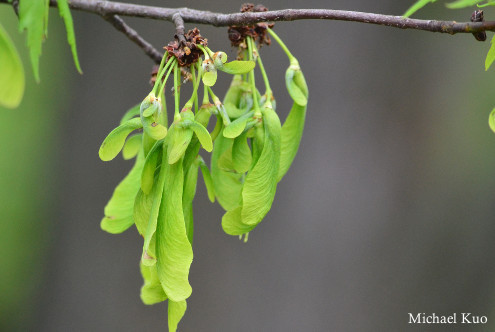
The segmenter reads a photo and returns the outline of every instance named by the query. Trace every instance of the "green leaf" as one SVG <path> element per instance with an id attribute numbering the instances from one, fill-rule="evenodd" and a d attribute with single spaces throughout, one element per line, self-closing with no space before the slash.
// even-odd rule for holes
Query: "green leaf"
<path id="1" fill-rule="evenodd" d="M 207 129 L 202 125 L 198 122 L 194 121 L 190 124 L 190 127 L 194 132 L 198 138 L 201 144 L 206 151 L 211 152 L 213 148 L 213 143 L 210 135 Z"/>
<path id="2" fill-rule="evenodd" d="M 144 157 L 142 151 L 137 158 L 134 166 L 128 174 L 119 184 L 115 189 L 111 198 L 105 207 L 104 212 L 105 216 L 102 220 L 100 225 L 103 230 L 113 234 L 117 234 L 123 232 L 134 224 L 133 214 L 134 206 L 134 201 L 139 190 L 141 173 L 144 162 Z"/>
<path id="3" fill-rule="evenodd" d="M 140 187 L 134 201 L 133 214 L 133 219 L 139 234 L 144 237 L 146 232 L 146 229 L 148 225 L 150 214 L 154 196 L 153 197 L 153 193 L 149 195 L 144 194 Z M 144 164 L 144 157 L 143 162 Z"/>
<path id="4" fill-rule="evenodd" d="M 487 71 L 495 60 L 495 36 L 493 36 L 491 41 L 491 45 L 485 60 L 485 70 Z"/>
<path id="5" fill-rule="evenodd" d="M 74 62 L 78 72 L 82 74 L 82 70 L 81 70 L 78 58 L 76 43 L 75 35 L 72 18 L 68 3 L 68 0 L 57 0 L 57 4 L 59 9 L 59 15 L 63 18 L 66 29 L 67 35 L 67 39 L 70 46 L 73 57 Z"/>
<path id="6" fill-rule="evenodd" d="M 183 157 L 186 150 L 188 146 L 191 141 L 193 134 L 193 129 L 185 128 L 175 124 L 171 128 L 170 138 L 168 142 L 168 163 L 172 164 L 176 163 L 179 159 Z"/>
<path id="7" fill-rule="evenodd" d="M 184 176 L 183 171 L 183 166 L 181 162 L 177 162 L 173 164 L 162 163 L 162 167 L 166 168 L 164 192 L 160 209 L 160 217 L 158 221 L 156 232 L 156 240 L 157 270 L 160 281 L 169 299 L 176 302 L 187 299 L 191 295 L 192 289 L 188 280 L 189 271 L 193 256 L 191 244 L 188 240 L 182 208 L 182 200 Z"/>
<path id="8" fill-rule="evenodd" d="M 22 99 L 24 92 L 25 84 L 24 69 L 18 53 L 12 41 L 2 26 L 0 25 L 0 86 L 0 105 L 9 108 L 14 108 L 18 107 Z"/>
<path id="9" fill-rule="evenodd" d="M 207 191 L 208 196 L 209 200 L 213 203 L 215 202 L 215 192 L 212 178 L 209 170 L 206 164 L 203 159 L 199 156 L 197 157 L 201 160 L 199 164 L 203 177 Z"/>
<path id="10" fill-rule="evenodd" d="M 473 6 L 477 4 L 486 1 L 484 0 L 459 0 L 449 3 L 447 3 L 446 6 L 447 7 L 451 9 L 458 9 Z"/>
<path id="11" fill-rule="evenodd" d="M 409 8 L 403 16 L 407 18 L 408 17 L 409 17 L 416 12 L 428 4 L 436 2 L 436 0 L 419 0 Z"/>
<path id="12" fill-rule="evenodd" d="M 142 134 L 137 134 L 128 138 L 124 145 L 122 152 L 124 160 L 128 160 L 134 158 L 138 153 L 140 150 L 142 146 Z"/>
<path id="13" fill-rule="evenodd" d="M 138 104 L 136 105 L 127 111 L 121 119 L 120 124 L 122 124 L 127 121 L 135 117 L 140 115 L 140 104 Z"/>
<path id="14" fill-rule="evenodd" d="M 41 54 L 42 44 L 43 41 L 46 36 L 48 21 L 48 16 L 49 0 L 23 0 L 19 2 L 19 27 L 20 31 L 27 30 L 27 45 L 29 49 L 31 61 L 35 78 L 38 83 L 40 79 L 39 74 L 39 58 Z"/>
<path id="15" fill-rule="evenodd" d="M 245 61 L 236 60 L 223 64 L 222 68 L 218 68 L 218 69 L 230 74 L 244 74 L 249 72 L 254 69 L 255 65 L 255 62 L 251 60 L 247 61 Z"/>
<path id="16" fill-rule="evenodd" d="M 183 301 L 176 302 L 169 300 L 168 303 L 168 322 L 169 332 L 176 332 L 178 324 L 184 315 L 187 308 L 187 304 L 185 300 Z"/>
<path id="17" fill-rule="evenodd" d="M 493 109 L 490 114 L 489 117 L 489 124 L 490 128 L 494 133 L 495 131 L 495 109 Z"/>
<path id="18" fill-rule="evenodd" d="M 280 165 L 278 175 L 278 181 L 280 181 L 289 169 L 297 153 L 299 147 L 303 132 L 306 114 L 306 106 L 301 106 L 295 103 L 294 103 L 289 114 L 286 119 L 282 127 L 281 138 L 281 148 Z"/>
<path id="19" fill-rule="evenodd" d="M 233 140 L 226 138 L 222 135 L 218 135 L 215 141 L 211 161 L 211 176 L 213 181 L 213 185 L 215 189 L 215 194 L 219 203 L 226 211 L 234 209 L 238 205 L 241 200 L 242 180 L 243 174 L 229 172 L 220 168 L 218 164 L 221 156 L 227 151 L 232 148 Z"/>
<path id="20" fill-rule="evenodd" d="M 136 118 L 137 119 L 132 119 L 119 126 L 110 132 L 101 145 L 99 151 L 99 156 L 101 160 L 106 161 L 111 160 L 116 157 L 123 147 L 126 139 L 129 134 L 133 131 L 142 127 L 140 119 Z"/>
<path id="21" fill-rule="evenodd" d="M 150 193 L 154 182 L 155 172 L 158 164 L 159 158 L 162 153 L 163 144 L 164 144 L 162 140 L 156 142 L 146 157 L 141 177 L 141 187 L 142 191 L 146 194 Z"/>
<path id="22" fill-rule="evenodd" d="M 143 303 L 147 305 L 150 305 L 165 301 L 167 298 L 160 283 L 156 270 L 156 266 L 146 266 L 141 263 L 140 266 L 141 273 L 144 281 L 144 285 L 142 286 L 140 296 Z"/>
<path id="23" fill-rule="evenodd" d="M 223 133 L 224 136 L 228 138 L 235 138 L 242 134 L 242 133 L 246 127 L 249 117 L 240 117 L 234 121 L 224 128 Z"/>
<path id="24" fill-rule="evenodd" d="M 250 148 L 247 141 L 247 133 L 244 134 L 236 138 L 235 138 L 232 149 L 232 156 L 233 166 L 236 171 L 240 173 L 244 173 L 248 171 L 252 163 L 252 156 Z"/>
<path id="25" fill-rule="evenodd" d="M 289 93 L 292 99 L 299 105 L 304 106 L 307 104 L 308 93 L 308 89 L 303 75 L 301 69 L 295 69 L 291 66 L 287 69 L 285 79 L 286 77 L 286 86 Z"/>
<path id="26" fill-rule="evenodd" d="M 204 85 L 208 86 L 212 86 L 216 83 L 217 77 L 217 72 L 216 70 L 212 70 L 208 72 L 205 71 L 203 74 L 202 81 Z"/>

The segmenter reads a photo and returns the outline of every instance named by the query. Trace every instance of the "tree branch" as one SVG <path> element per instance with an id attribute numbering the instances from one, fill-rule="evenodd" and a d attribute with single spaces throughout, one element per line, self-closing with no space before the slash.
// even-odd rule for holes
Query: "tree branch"
<path id="1" fill-rule="evenodd" d="M 133 29 L 129 26 L 117 15 L 104 15 L 103 18 L 114 26 L 118 30 L 124 33 L 127 37 L 141 48 L 155 63 L 160 64 L 163 55 L 157 50 L 148 42 L 143 38 Z"/>
<path id="2" fill-rule="evenodd" d="M 180 13 L 178 12 L 172 16 L 172 19 L 176 27 L 176 32 L 175 37 L 178 39 L 180 44 L 185 45 L 186 40 L 184 35 L 185 33 L 184 21 Z"/>
<path id="3" fill-rule="evenodd" d="M 308 19 L 318 19 L 348 21 L 380 25 L 404 29 L 411 29 L 452 34 L 461 33 L 470 33 L 484 31 L 495 31 L 495 21 L 477 22 L 465 22 L 426 20 L 404 18 L 400 16 L 385 15 L 351 11 L 324 9 L 288 9 L 275 11 L 225 14 L 182 8 L 167 8 L 97 0 L 70 0 L 69 6 L 73 9 L 103 15 L 119 15 L 173 21 L 174 13 L 179 13 L 185 22 L 218 26 L 241 25 L 258 22 L 269 21 L 288 21 Z M 50 6 L 56 6 L 56 0 L 50 0 Z M 0 0 L 0 3 L 7 3 L 7 0 Z"/>

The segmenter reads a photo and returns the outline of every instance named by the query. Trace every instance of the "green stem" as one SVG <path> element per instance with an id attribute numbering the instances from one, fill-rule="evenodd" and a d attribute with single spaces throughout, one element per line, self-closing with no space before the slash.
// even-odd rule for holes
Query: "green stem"
<path id="1" fill-rule="evenodd" d="M 196 81 L 197 81 L 195 73 L 195 66 L 193 65 L 192 64 L 191 69 L 193 85 L 195 88 L 193 92 L 194 103 L 195 113 L 199 112 L 198 111 L 198 101 L 197 90 Z M 198 85 L 199 87 L 199 84 Z"/>
<path id="2" fill-rule="evenodd" d="M 251 87 L 252 88 L 253 100 L 254 108 L 256 116 L 261 116 L 261 111 L 259 106 L 258 97 L 256 91 L 255 79 L 254 70 L 249 71 Z M 248 50 L 249 60 L 253 60 L 253 51 L 251 43 L 251 37 L 247 36 L 248 42 Z"/>
<path id="3" fill-rule="evenodd" d="M 284 43 L 274 31 L 269 28 L 267 28 L 267 30 L 269 33 L 277 42 L 286 54 L 288 57 L 291 63 L 291 64 L 298 65 L 298 61 L 297 60 L 292 54 Z"/>
<path id="4" fill-rule="evenodd" d="M 152 91 L 155 92 L 156 92 L 157 85 L 160 85 L 156 83 L 159 82 L 158 78 L 160 75 L 167 60 L 167 56 L 169 54 L 166 52 L 163 56 L 158 69 L 157 74 L 157 75 L 154 86 Z"/>
<path id="5" fill-rule="evenodd" d="M 204 53 L 205 57 L 205 59 L 206 59 L 210 58 L 209 53 L 203 46 L 198 44 L 199 45 L 195 45 Z"/>
<path id="6" fill-rule="evenodd" d="M 177 63 L 175 63 L 174 66 L 174 88 L 175 108 L 174 121 L 176 121 L 180 120 L 179 107 L 180 102 L 179 89 L 180 80 L 179 75 L 179 67 Z"/>
<path id="7" fill-rule="evenodd" d="M 207 87 L 208 91 L 209 92 L 218 111 L 223 120 L 224 125 L 227 126 L 231 123 L 230 119 L 224 107 L 219 98 L 215 95 L 210 87 Z"/>
<path id="8" fill-rule="evenodd" d="M 266 90 L 265 94 L 270 97 L 272 96 L 272 92 L 268 78 L 260 56 L 258 52 L 257 57 L 257 59 L 259 67 L 260 70 L 263 78 Z M 253 40 L 250 38 L 249 40 L 251 44 L 251 46 L 254 50 L 255 45 Z"/>
<path id="9" fill-rule="evenodd" d="M 156 78 L 155 84 L 152 91 L 156 96 L 156 93 L 162 89 L 165 84 L 165 83 L 162 79 L 169 67 L 172 66 L 176 59 L 175 57 L 172 57 L 164 66 L 161 71 L 160 70 Z"/>

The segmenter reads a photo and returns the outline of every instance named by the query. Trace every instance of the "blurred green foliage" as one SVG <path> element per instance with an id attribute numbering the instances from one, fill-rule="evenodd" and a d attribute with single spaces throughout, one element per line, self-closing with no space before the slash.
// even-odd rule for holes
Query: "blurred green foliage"
<path id="1" fill-rule="evenodd" d="M 28 53 L 25 44 L 25 36 L 18 33 L 18 20 L 10 6 L 1 6 L 0 11 L 0 21 L 16 44 L 26 69 L 26 91 L 24 99 L 18 109 L 0 108 L 0 250 L 0 267 L 0 331 L 26 330 L 31 325 L 39 293 L 43 290 L 43 285 L 49 240 L 53 235 L 52 213 L 57 199 L 54 190 L 56 161 L 55 157 L 57 129 L 60 123 L 60 106 L 65 100 L 65 94 L 59 94 L 66 71 L 56 69 L 66 67 L 67 56 L 58 51 L 65 43 L 64 32 L 60 20 L 52 22 L 49 39 L 46 43 L 41 61 L 44 74 L 40 84 L 36 84 L 29 66 Z"/>

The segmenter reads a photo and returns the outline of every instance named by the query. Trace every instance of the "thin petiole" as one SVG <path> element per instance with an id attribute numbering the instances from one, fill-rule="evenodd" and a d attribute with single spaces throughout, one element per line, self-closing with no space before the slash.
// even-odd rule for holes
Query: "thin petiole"
<path id="1" fill-rule="evenodd" d="M 163 80 L 162 79 L 165 74 L 167 70 L 176 60 L 175 56 L 169 59 L 169 60 L 164 66 L 161 71 L 158 72 L 156 79 L 155 84 L 153 88 L 152 93 L 156 95 L 157 91 L 160 91 L 163 87 L 165 83 L 161 81 Z"/>
<path id="2" fill-rule="evenodd" d="M 282 40 L 280 39 L 276 33 L 269 28 L 267 28 L 267 30 L 269 33 L 277 42 L 286 54 L 288 57 L 291 63 L 297 63 L 297 60 L 292 54 Z"/>
<path id="3" fill-rule="evenodd" d="M 252 90 L 253 98 L 253 102 L 256 115 L 260 116 L 261 114 L 260 108 L 259 105 L 256 87 L 255 82 L 254 69 L 249 72 L 250 77 L 250 81 Z M 253 51 L 252 46 L 250 42 L 251 37 L 247 36 L 249 37 L 245 37 L 248 39 L 247 46 L 248 46 L 248 50 L 249 60 L 253 60 Z"/>
<path id="4" fill-rule="evenodd" d="M 265 70 L 260 56 L 258 52 L 257 57 L 257 59 L 259 66 L 264 82 L 266 90 L 265 94 L 271 97 L 272 96 L 272 92 L 268 78 Z M 255 46 L 254 41 L 251 39 L 249 39 L 250 44 L 251 42 L 251 46 L 254 50 Z"/>
<path id="5" fill-rule="evenodd" d="M 180 120 L 179 107 L 180 102 L 179 89 L 180 82 L 179 71 L 179 67 L 177 63 L 175 63 L 174 66 L 174 89 L 175 107 L 175 111 L 174 120 L 176 121 Z"/>
<path id="6" fill-rule="evenodd" d="M 198 111 L 198 100 L 197 89 L 199 85 L 200 84 L 196 85 L 196 81 L 199 81 L 199 76 L 197 80 L 195 72 L 195 66 L 193 65 L 191 66 L 191 70 L 193 85 L 194 89 L 193 94 L 194 103 L 195 113 L 199 112 Z"/>

